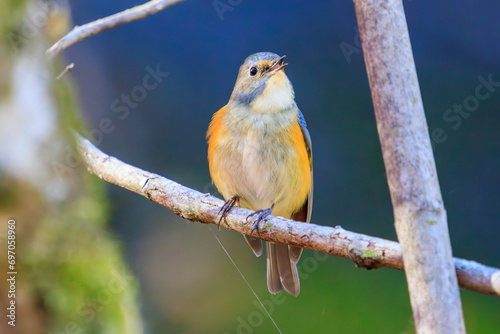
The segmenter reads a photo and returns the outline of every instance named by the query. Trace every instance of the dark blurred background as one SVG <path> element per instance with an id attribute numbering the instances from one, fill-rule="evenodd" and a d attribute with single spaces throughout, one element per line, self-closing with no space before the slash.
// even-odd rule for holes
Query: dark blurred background
<path id="1" fill-rule="evenodd" d="M 351 1 L 192 1 L 181 3 L 155 15 L 92 37 L 68 49 L 65 54 L 68 62 L 75 62 L 74 76 L 89 129 L 97 128 L 102 118 L 110 118 L 116 127 L 98 143 L 102 150 L 128 163 L 165 176 L 197 190 L 216 194 L 208 172 L 205 133 L 212 114 L 228 102 L 240 64 L 253 52 L 268 51 L 287 55 L 287 74 L 295 88 L 296 100 L 308 123 L 314 150 L 315 194 L 312 222 L 395 240 L 391 205 L 353 6 Z M 484 100 L 476 99 L 476 89 L 485 79 L 500 83 L 500 3 L 488 1 L 404 1 L 405 8 L 422 95 L 430 131 L 440 128 L 442 133 L 434 139 L 434 152 L 448 218 L 454 255 L 499 267 L 500 204 L 500 85 L 481 88 L 480 93 L 490 92 Z M 261 313 L 253 295 L 209 230 L 213 229 L 260 298 L 269 302 L 265 260 L 254 256 L 239 234 L 183 220 L 164 208 L 126 190 L 107 185 L 113 211 L 111 228 L 121 241 L 128 262 L 140 283 L 142 312 L 150 333 L 278 333 L 271 321 Z M 346 258 L 319 258 L 307 250 L 303 258 L 302 291 L 298 298 L 283 295 L 269 310 L 282 333 L 324 333 L 414 333 L 404 273 L 387 269 L 372 271 L 357 269 Z M 468 333 L 498 333 L 500 329 L 500 304 L 497 298 L 461 290 Z M 70 0 L 74 24 L 80 25 L 141 3 L 129 0 L 88 1 Z M 149 68 L 170 73 L 153 90 L 141 89 Z M 452 108 L 465 103 L 465 112 L 458 113 Z M 129 105 L 122 101 L 122 94 L 132 96 Z"/>

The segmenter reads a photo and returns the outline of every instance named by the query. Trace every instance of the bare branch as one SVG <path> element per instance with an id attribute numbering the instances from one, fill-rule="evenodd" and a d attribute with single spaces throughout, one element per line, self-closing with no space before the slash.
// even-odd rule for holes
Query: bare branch
<path id="1" fill-rule="evenodd" d="M 445 210 L 441 194 L 414 62 L 403 6 L 402 0 L 354 0 L 355 8 L 376 117 L 378 129 L 394 212 L 396 232 L 401 246 L 415 324 L 417 333 L 465 333 L 465 328 L 459 291 L 454 266 Z"/>
<path id="2" fill-rule="evenodd" d="M 67 65 L 63 71 L 56 77 L 56 80 L 60 80 L 62 77 L 71 72 L 74 67 L 74 63 L 70 63 L 72 64 Z"/>
<path id="3" fill-rule="evenodd" d="M 78 148 L 83 160 L 89 171 L 107 182 L 120 186 L 143 196 L 168 208 L 178 215 L 186 219 L 207 224 L 217 224 L 219 216 L 218 212 L 224 202 L 208 194 L 203 194 L 156 174 L 151 173 L 125 163 L 100 151 L 86 139 L 76 135 Z M 349 259 L 353 261 L 356 266 L 368 269 L 374 269 L 385 267 L 403 270 L 403 263 L 400 247 L 396 242 L 347 231 L 338 226 L 332 227 L 304 223 L 278 217 L 270 216 L 255 235 L 264 240 L 302 247 Z M 457 273 L 460 285 L 464 288 L 487 294 L 500 296 L 500 270 L 471 261 L 460 259 L 455 259 Z M 253 224 L 246 222 L 246 218 L 251 211 L 241 208 L 235 207 L 229 213 L 226 220 L 222 221 L 221 226 L 237 231 L 243 234 L 250 235 Z"/>
<path id="4" fill-rule="evenodd" d="M 162 10 L 184 0 L 153 0 L 141 5 L 137 6 L 98 20 L 86 24 L 81 26 L 75 26 L 71 31 L 58 41 L 51 47 L 46 52 L 49 57 L 53 57 L 57 55 L 65 49 L 74 44 L 88 37 L 113 28 L 117 26 L 141 19 L 154 14 Z"/>

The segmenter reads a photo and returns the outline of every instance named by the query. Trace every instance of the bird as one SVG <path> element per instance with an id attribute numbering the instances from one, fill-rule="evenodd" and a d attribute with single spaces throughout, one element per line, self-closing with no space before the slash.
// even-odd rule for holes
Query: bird
<path id="1" fill-rule="evenodd" d="M 263 249 L 262 240 L 255 237 L 254 230 L 270 215 L 283 217 L 309 223 L 311 218 L 313 195 L 313 171 L 311 138 L 306 126 L 305 120 L 295 101 L 295 94 L 291 83 L 284 71 L 288 64 L 284 62 L 286 56 L 282 56 L 269 52 L 260 52 L 248 56 L 240 67 L 235 85 L 228 103 L 213 115 L 207 133 L 209 170 L 213 183 L 226 201 L 220 209 L 219 229 L 221 221 L 235 205 L 254 211 L 246 218 L 255 220 L 251 235 L 243 235 L 257 257 L 261 256 Z M 267 256 L 267 283 L 270 293 L 275 294 L 283 290 L 297 297 L 301 289 L 297 267 L 303 248 L 270 242 L 266 242 Z"/>

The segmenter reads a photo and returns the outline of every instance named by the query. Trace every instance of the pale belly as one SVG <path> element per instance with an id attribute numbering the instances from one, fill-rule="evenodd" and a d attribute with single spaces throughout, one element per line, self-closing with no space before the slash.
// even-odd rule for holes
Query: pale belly
<path id="1" fill-rule="evenodd" d="M 237 137 L 233 141 L 224 143 L 215 153 L 214 158 L 215 175 L 212 175 L 215 185 L 226 199 L 236 195 L 240 196 L 240 206 L 253 210 L 266 209 L 274 205 L 272 214 L 288 218 L 301 207 L 308 194 L 304 191 L 302 182 L 306 182 L 298 160 L 298 153 L 291 139 L 269 135 L 264 136 L 258 130 Z"/>

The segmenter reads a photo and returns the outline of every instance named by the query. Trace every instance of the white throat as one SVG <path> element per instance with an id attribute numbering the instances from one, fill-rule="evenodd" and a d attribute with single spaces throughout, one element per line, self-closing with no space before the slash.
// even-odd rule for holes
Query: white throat
<path id="1" fill-rule="evenodd" d="M 294 92 L 291 83 L 285 75 L 281 73 L 278 73 L 269 79 L 265 88 L 260 95 L 255 98 L 250 105 L 250 108 L 257 113 L 277 113 L 289 108 L 294 104 Z"/>

